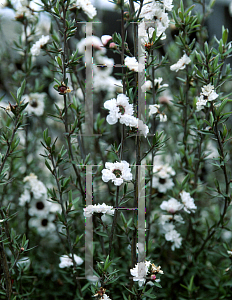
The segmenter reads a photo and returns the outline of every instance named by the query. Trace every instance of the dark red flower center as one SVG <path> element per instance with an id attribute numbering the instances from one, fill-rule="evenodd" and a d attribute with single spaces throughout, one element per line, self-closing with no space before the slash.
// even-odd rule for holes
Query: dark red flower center
<path id="1" fill-rule="evenodd" d="M 61 93 L 65 93 L 65 92 L 67 89 L 67 87 L 65 86 L 60 86 L 58 89 L 59 92 Z"/>
<path id="2" fill-rule="evenodd" d="M 122 105 L 118 105 L 120 113 L 123 115 L 124 115 L 125 111 L 125 109 Z"/>
<path id="3" fill-rule="evenodd" d="M 44 209 L 44 203 L 41 201 L 40 201 L 36 203 L 36 207 L 39 211 L 40 210 Z"/>
<path id="4" fill-rule="evenodd" d="M 120 178 L 122 174 L 121 170 L 117 169 L 116 168 L 113 172 L 113 174 L 117 177 L 115 178 Z"/>
<path id="5" fill-rule="evenodd" d="M 162 178 L 159 178 L 159 183 L 161 184 L 165 184 L 166 183 L 166 179 Z"/>
<path id="6" fill-rule="evenodd" d="M 30 105 L 35 108 L 39 105 L 38 104 L 36 100 L 33 99 L 30 101 Z"/>
<path id="7" fill-rule="evenodd" d="M 47 226 L 48 222 L 48 220 L 47 219 L 43 219 L 41 222 L 41 225 L 45 227 Z"/>

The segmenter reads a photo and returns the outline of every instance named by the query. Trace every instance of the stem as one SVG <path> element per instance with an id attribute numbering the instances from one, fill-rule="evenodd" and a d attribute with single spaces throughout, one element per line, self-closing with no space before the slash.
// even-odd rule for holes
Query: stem
<path id="1" fill-rule="evenodd" d="M 4 275 L 6 288 L 6 295 L 8 300 L 12 299 L 11 298 L 12 288 L 11 283 L 11 279 L 9 270 L 6 256 L 4 248 L 4 244 L 2 240 L 2 228 L 0 225 L 0 234 L 1 238 L 0 245 L 0 260 Z"/>
<path id="2" fill-rule="evenodd" d="M 188 159 L 187 154 L 188 147 L 187 146 L 188 128 L 188 97 L 189 85 L 188 70 L 188 66 L 186 66 L 186 73 L 187 77 L 185 97 L 185 102 L 183 111 L 184 135 L 183 137 L 184 151 L 185 154 L 184 155 L 185 165 L 186 173 L 189 167 Z"/>
<path id="3" fill-rule="evenodd" d="M 56 167 L 52 153 L 50 153 L 51 155 L 51 157 L 50 157 L 53 168 L 53 174 L 55 178 L 55 179 L 59 194 L 59 202 L 61 206 L 62 210 L 62 213 L 64 217 L 64 224 L 66 229 L 66 233 L 68 242 L 69 253 L 71 253 L 71 257 L 73 264 L 74 269 L 76 272 L 76 262 L 74 258 L 74 253 L 71 241 L 70 233 L 69 229 L 68 220 L 66 210 L 64 206 L 63 194 L 61 190 L 61 189 L 57 172 Z M 75 283 L 79 286 L 78 287 L 80 292 L 81 297 L 82 295 L 82 293 L 80 284 L 78 280 L 77 279 Z"/>
<path id="4" fill-rule="evenodd" d="M 65 95 L 63 96 L 64 100 L 64 123 L 65 127 L 66 135 L 65 134 L 67 140 L 69 151 L 69 158 L 71 158 L 71 163 L 77 178 L 79 185 L 80 190 L 84 201 L 85 197 L 85 192 L 82 185 L 81 178 L 81 177 L 75 164 L 73 163 L 74 159 L 70 137 L 70 134 L 68 126 L 68 117 L 67 100 L 67 96 Z M 63 59 L 62 64 L 63 62 L 63 82 L 65 82 L 66 76 L 66 64 L 67 44 L 67 35 L 66 20 L 66 16 L 67 6 L 66 8 L 64 4 L 62 8 L 63 12 L 63 25 L 64 33 L 63 31 L 64 36 L 64 40 Z"/>
<path id="5" fill-rule="evenodd" d="M 110 256 L 111 251 L 112 247 L 113 239 L 114 235 L 114 231 L 117 223 L 118 207 L 119 192 L 119 188 L 117 185 L 116 194 L 116 209 L 114 214 L 114 218 L 113 221 L 110 235 L 109 240 L 109 248 L 108 255 Z"/>

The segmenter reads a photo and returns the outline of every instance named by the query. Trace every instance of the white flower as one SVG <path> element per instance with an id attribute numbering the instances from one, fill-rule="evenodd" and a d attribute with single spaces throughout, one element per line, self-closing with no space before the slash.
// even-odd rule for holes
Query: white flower
<path id="1" fill-rule="evenodd" d="M 49 39 L 49 35 L 46 36 L 42 35 L 42 37 L 32 46 L 31 50 L 31 54 L 35 56 L 38 56 L 40 53 L 41 48 L 45 45 L 46 45 Z"/>
<path id="2" fill-rule="evenodd" d="M 157 114 L 159 111 L 160 105 L 156 104 L 152 105 L 149 105 L 149 116 L 151 116 L 153 114 Z"/>
<path id="3" fill-rule="evenodd" d="M 46 93 L 31 93 L 28 95 L 24 95 L 22 98 L 26 104 L 28 101 L 28 104 L 25 110 L 26 112 L 27 110 L 28 114 L 32 114 L 33 113 L 38 116 L 42 116 L 44 112 L 44 102 L 46 95 Z"/>
<path id="4" fill-rule="evenodd" d="M 185 191 L 182 191 L 180 194 L 181 199 L 184 205 L 184 209 L 187 213 L 191 213 L 191 212 L 195 213 L 195 211 L 197 208 L 195 204 L 194 203 L 194 199 L 189 195 L 191 194 Z"/>
<path id="5" fill-rule="evenodd" d="M 102 180 L 105 182 L 109 182 L 107 181 L 112 180 L 114 184 L 114 185 L 119 186 L 123 183 L 123 180 L 129 181 L 132 180 L 132 175 L 130 167 L 129 169 L 129 164 L 125 161 L 120 161 L 122 162 L 118 162 L 112 163 L 106 162 L 105 167 L 107 168 L 102 170 Z"/>
<path id="6" fill-rule="evenodd" d="M 230 256 L 232 256 L 232 251 L 229 251 L 228 249 L 227 254 Z"/>
<path id="7" fill-rule="evenodd" d="M 172 167 L 171 168 L 168 164 L 162 165 L 155 164 L 155 160 L 154 159 L 153 173 L 156 173 L 156 177 L 157 176 L 161 178 L 169 178 L 170 176 L 174 176 L 176 174 Z"/>
<path id="8" fill-rule="evenodd" d="M 160 122 L 166 122 L 167 120 L 167 115 L 166 115 L 163 113 L 158 115 L 160 119 Z"/>
<path id="9" fill-rule="evenodd" d="M 163 201 L 161 205 L 160 206 L 161 209 L 173 214 L 177 212 L 175 211 L 181 210 L 183 207 L 183 205 L 178 201 L 174 198 L 171 198 L 167 201 Z"/>
<path id="10" fill-rule="evenodd" d="M 31 216 L 47 216 L 49 214 L 50 210 L 50 202 L 47 201 L 43 198 L 39 199 L 32 199 L 30 202 L 30 207 L 28 211 L 28 214 Z"/>
<path id="11" fill-rule="evenodd" d="M 152 88 L 152 81 L 148 80 L 145 81 L 145 82 L 141 87 L 142 92 L 146 92 L 147 90 L 151 90 Z"/>
<path id="12" fill-rule="evenodd" d="M 174 71 L 178 72 L 178 71 L 183 69 L 187 66 L 185 65 L 188 64 L 192 61 L 191 60 L 185 53 L 178 61 L 178 62 L 170 67 L 171 70 Z"/>
<path id="13" fill-rule="evenodd" d="M 54 223 L 53 222 L 55 218 L 55 216 L 51 214 L 49 215 L 45 215 L 41 214 L 34 217 L 30 218 L 29 223 L 29 227 L 32 227 L 37 229 L 38 234 L 44 237 L 45 236 L 48 234 L 50 235 L 54 233 L 56 231 L 56 227 Z"/>
<path id="14" fill-rule="evenodd" d="M 158 89 L 161 88 L 170 86 L 167 84 L 161 84 L 161 83 L 163 80 L 163 78 L 161 77 L 157 78 L 154 81 L 154 87 Z M 152 81 L 148 80 L 146 80 L 144 84 L 143 84 L 141 88 L 143 93 L 144 92 L 147 90 L 151 90 L 152 88 Z"/>
<path id="15" fill-rule="evenodd" d="M 153 20 L 153 19 L 156 14 L 158 9 L 161 9 L 159 4 L 157 2 L 149 0 L 145 0 L 143 3 L 143 6 L 140 14 L 140 18 L 144 18 L 146 20 Z"/>
<path id="16" fill-rule="evenodd" d="M 151 263 L 149 262 L 151 261 L 147 261 L 143 262 L 137 263 L 133 269 L 130 269 L 130 272 L 133 277 L 133 281 L 138 281 L 139 285 L 140 286 L 141 286 L 145 283 L 146 279 L 147 278 L 145 278 L 148 272 L 149 267 Z"/>
<path id="17" fill-rule="evenodd" d="M 135 57 L 131 57 L 127 56 L 124 61 L 124 63 L 129 69 L 130 70 L 135 71 L 133 72 L 138 72 L 139 70 L 139 64 L 136 58 Z M 143 68 L 146 66 L 140 66 Z"/>
<path id="18" fill-rule="evenodd" d="M 148 132 L 149 134 L 149 129 L 147 125 L 145 123 L 144 124 L 142 120 L 138 119 L 138 129 L 144 136 L 146 139 Z"/>
<path id="19" fill-rule="evenodd" d="M 95 15 L 96 17 L 97 12 L 96 9 L 89 0 L 77 0 L 76 4 L 77 8 L 82 9 L 87 16 L 91 19 L 93 19 Z"/>
<path id="20" fill-rule="evenodd" d="M 155 160 L 154 162 L 153 173 L 155 173 L 152 179 L 152 186 L 153 188 L 157 188 L 160 193 L 164 193 L 168 190 L 172 189 L 172 188 L 174 185 L 172 178 L 170 178 L 170 177 L 175 175 L 175 171 L 167 164 L 163 165 L 155 164 Z"/>
<path id="21" fill-rule="evenodd" d="M 172 4 L 173 0 L 164 0 L 162 1 L 165 9 L 169 11 L 171 11 L 173 9 L 173 5 Z"/>
<path id="22" fill-rule="evenodd" d="M 165 235 L 165 239 L 168 241 L 173 242 L 173 246 L 172 244 L 171 248 L 174 252 L 175 248 L 180 248 L 181 246 L 182 241 L 182 237 L 180 237 L 180 235 L 176 230 L 172 230 L 168 232 Z"/>
<path id="23" fill-rule="evenodd" d="M 107 300 L 111 300 L 111 298 L 109 298 L 109 296 L 105 294 L 103 294 L 103 296 L 99 299 Z"/>
<path id="24" fill-rule="evenodd" d="M 104 203 L 103 204 L 93 205 L 89 205 L 85 208 L 83 208 L 84 212 L 84 216 L 87 217 L 91 217 L 93 213 L 101 213 L 111 215 L 113 215 L 115 211 L 113 208 L 113 206 L 109 206 Z"/>
<path id="25" fill-rule="evenodd" d="M 172 178 L 160 178 L 156 176 L 153 176 L 152 181 L 152 186 L 153 188 L 157 188 L 160 193 L 166 193 L 168 189 L 169 190 L 172 189 L 172 188 L 174 185 Z"/>
<path id="26" fill-rule="evenodd" d="M 161 266 L 158 266 L 158 267 L 154 264 L 152 264 L 151 271 L 152 273 L 156 273 L 163 274 L 165 273 L 161 270 Z"/>
<path id="27" fill-rule="evenodd" d="M 25 177 L 23 180 L 23 182 L 26 182 L 26 184 L 25 188 L 29 190 L 31 192 L 34 199 L 40 199 L 41 197 L 45 197 L 47 194 L 47 190 L 45 186 L 42 182 L 38 180 L 36 175 L 34 173 L 30 173 L 30 175 Z M 27 194 L 25 194 L 24 197 L 27 197 Z M 26 202 L 28 202 L 27 200 Z"/>
<path id="28" fill-rule="evenodd" d="M 182 216 L 180 215 L 176 215 L 176 214 L 174 215 L 161 215 L 159 219 L 160 224 L 164 226 L 165 225 L 167 224 L 165 223 L 172 224 L 167 222 L 169 222 L 174 220 L 179 223 L 183 223 L 181 224 L 186 223 L 183 220 Z M 171 230 L 167 228 L 167 227 L 165 228 L 164 228 L 166 232 Z M 174 229 L 174 224 L 173 227 L 172 229 Z"/>
<path id="29" fill-rule="evenodd" d="M 218 95 L 214 90 L 214 86 L 210 84 L 203 86 L 202 89 L 201 95 L 205 96 L 204 97 L 204 100 L 211 101 L 215 100 L 218 96 Z"/>
<path id="30" fill-rule="evenodd" d="M 68 255 L 62 255 L 60 258 L 60 262 L 59 266 L 60 268 L 64 268 L 73 266 L 73 262 L 71 258 L 72 256 L 70 253 L 68 257 Z M 77 265 L 81 265 L 83 263 L 83 259 L 75 254 L 74 255 L 74 259 Z"/>
<path id="31" fill-rule="evenodd" d="M 129 104 L 129 99 L 126 95 L 122 94 L 119 94 L 116 99 L 107 100 L 104 104 L 104 107 L 110 111 L 108 117 L 107 115 L 106 121 L 111 125 L 116 124 L 119 118 L 120 123 L 125 124 L 128 115 L 131 116 L 132 116 L 134 111 L 133 109 L 133 105 L 131 104 Z"/>
<path id="32" fill-rule="evenodd" d="M 169 232 L 175 229 L 175 225 L 172 223 L 164 223 L 163 227 L 162 228 L 164 232 L 165 233 Z"/>
<path id="33" fill-rule="evenodd" d="M 163 78 L 161 77 L 157 78 L 155 78 L 154 83 L 154 85 L 158 87 L 159 88 L 166 87 L 170 86 L 167 84 L 163 84 L 161 85 L 162 80 L 163 82 Z"/>
<path id="34" fill-rule="evenodd" d="M 207 100 L 204 100 L 204 96 L 202 95 L 201 94 L 199 98 L 198 96 L 198 100 L 196 104 L 196 111 L 200 111 L 201 110 L 206 106 L 207 102 Z"/>
<path id="35" fill-rule="evenodd" d="M 28 18 L 26 19 L 31 22 L 35 22 L 36 21 L 36 17 L 34 13 L 33 14 L 33 10 L 29 8 L 25 5 L 20 5 L 20 7 L 19 5 L 17 9 L 16 7 L 16 12 L 15 16 L 16 20 L 24 18 Z M 28 6 L 28 3 L 27 4 Z"/>
<path id="36" fill-rule="evenodd" d="M 180 215 L 175 214 L 174 216 L 174 220 L 177 222 L 184 224 L 185 223 L 182 216 Z"/>
<path id="37" fill-rule="evenodd" d="M 103 46 L 105 46 L 112 40 L 112 36 L 108 35 L 103 35 L 101 38 L 101 39 Z"/>

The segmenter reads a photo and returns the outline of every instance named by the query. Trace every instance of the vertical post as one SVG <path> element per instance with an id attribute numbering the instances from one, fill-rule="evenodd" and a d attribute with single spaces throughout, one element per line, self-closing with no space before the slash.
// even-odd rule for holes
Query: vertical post
<path id="1" fill-rule="evenodd" d="M 86 46 L 85 57 L 86 77 L 85 101 L 85 135 L 89 136 L 93 136 L 93 62 L 92 43 L 88 43 Z M 92 22 L 87 22 L 86 25 L 86 38 L 92 38 Z"/>
<path id="2" fill-rule="evenodd" d="M 93 279 L 93 228 L 92 215 L 91 217 L 87 217 L 85 220 L 85 277 L 90 280 Z M 92 205 L 92 165 L 86 165 L 86 206 L 91 205 Z"/>
<path id="3" fill-rule="evenodd" d="M 145 236 L 146 232 L 145 223 L 145 209 L 146 211 L 145 204 L 145 165 L 139 165 L 138 168 L 138 249 L 138 262 L 144 262 L 146 257 L 146 253 Z"/>
<path id="4" fill-rule="evenodd" d="M 145 50 L 144 43 L 146 34 L 145 29 L 145 22 L 140 22 L 138 28 L 138 118 L 143 121 L 145 121 L 145 104 L 146 106 L 145 99 L 145 91 L 141 91 L 143 90 L 141 88 L 145 81 Z"/>

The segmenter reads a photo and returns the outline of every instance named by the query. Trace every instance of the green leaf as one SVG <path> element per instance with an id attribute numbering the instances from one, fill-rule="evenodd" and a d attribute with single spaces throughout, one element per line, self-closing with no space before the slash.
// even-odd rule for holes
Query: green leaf
<path id="1" fill-rule="evenodd" d="M 222 38 L 223 44 L 226 45 L 228 37 L 228 29 L 224 29 L 224 25 L 223 27 L 222 31 L 223 29 Z"/>
<path id="2" fill-rule="evenodd" d="M 228 101 L 228 99 L 224 99 L 222 102 L 222 103 L 218 109 L 217 108 L 217 113 L 219 116 L 221 112 L 227 103 Z"/>
<path id="3" fill-rule="evenodd" d="M 104 237 L 108 237 L 108 235 L 106 233 L 97 231 L 96 234 Z"/>

